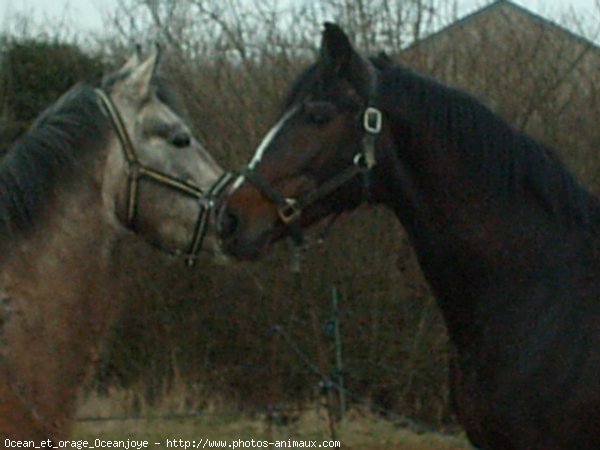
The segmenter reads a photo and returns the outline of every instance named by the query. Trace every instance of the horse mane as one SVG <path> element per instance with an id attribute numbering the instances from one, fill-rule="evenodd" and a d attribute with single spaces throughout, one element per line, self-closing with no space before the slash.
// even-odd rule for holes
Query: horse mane
<path id="1" fill-rule="evenodd" d="M 459 89 L 450 87 L 398 64 L 385 64 L 381 75 L 384 104 L 385 109 L 400 111 L 400 120 L 410 123 L 411 127 L 422 132 L 433 133 L 437 141 L 445 143 L 435 148 L 434 152 L 458 151 L 470 165 L 469 176 L 478 177 L 478 181 L 483 189 L 512 204 L 522 198 L 534 199 L 540 207 L 568 224 L 578 224 L 600 232 L 600 201 L 574 177 L 557 155 L 556 151 L 513 126 L 474 97 Z"/>
<path id="2" fill-rule="evenodd" d="M 535 199 L 541 207 L 564 219 L 566 223 L 577 223 L 600 232 L 600 201 L 574 177 L 556 155 L 555 151 L 514 127 L 472 96 L 461 90 L 447 86 L 432 78 L 419 74 L 404 66 L 396 63 L 383 52 L 369 60 L 378 72 L 379 84 L 379 98 L 374 102 L 387 113 L 406 123 L 411 130 L 431 133 L 447 145 L 439 145 L 433 152 L 462 151 L 464 156 L 472 165 L 469 175 L 480 179 L 481 186 L 508 202 L 514 201 L 525 195 Z M 317 62 L 308 67 L 296 78 L 284 99 L 283 108 L 287 109 L 321 88 Z"/>
<path id="3" fill-rule="evenodd" d="M 111 126 L 98 104 L 94 86 L 82 83 L 74 86 L 38 117 L 29 130 L 13 144 L 0 164 L 0 240 L 4 241 L 17 231 L 25 231 L 32 226 L 43 207 L 49 202 L 49 198 L 56 190 L 58 184 L 71 182 L 74 176 L 82 172 L 86 158 L 93 154 L 105 144 Z M 181 98 L 166 82 L 160 75 L 153 78 L 152 82 L 157 98 L 185 120 L 188 120 L 188 114 Z M 100 85 L 105 92 L 110 92 L 116 83 L 129 75 L 130 71 L 118 71 L 106 77 Z"/>
<path id="4" fill-rule="evenodd" d="M 84 167 L 84 162 L 94 151 L 104 144 L 109 130 L 109 123 L 99 107 L 94 87 L 84 84 L 78 84 L 65 93 L 60 99 L 39 116 L 29 130 L 13 144 L 0 164 L 0 240 L 5 241 L 16 232 L 22 232 L 31 228 L 40 212 L 48 203 L 50 198 L 56 192 L 58 184 L 69 183 Z"/>

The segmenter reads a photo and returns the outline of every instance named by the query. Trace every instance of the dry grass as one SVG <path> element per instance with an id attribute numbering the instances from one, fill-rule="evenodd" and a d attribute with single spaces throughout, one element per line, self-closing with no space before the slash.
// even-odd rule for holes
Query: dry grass
<path id="1" fill-rule="evenodd" d="M 77 422 L 74 438 L 92 440 L 97 438 L 106 439 L 143 439 L 152 442 L 164 442 L 168 439 L 199 440 L 201 438 L 215 440 L 267 440 L 271 442 L 278 440 L 313 440 L 318 442 L 331 439 L 324 411 L 315 409 L 307 410 L 292 425 L 284 426 L 268 425 L 263 417 L 253 417 L 230 411 L 223 407 L 209 408 L 202 416 L 191 418 L 165 418 L 165 405 L 170 405 L 170 411 L 182 412 L 178 406 L 183 403 L 176 398 L 171 398 L 158 408 L 141 407 L 142 414 L 156 418 L 133 420 L 93 421 Z M 355 410 L 349 413 L 344 421 L 337 429 L 337 437 L 345 449 L 377 450 L 393 450 L 397 449 L 414 450 L 437 449 L 449 450 L 470 448 L 462 437 L 437 434 L 417 434 L 373 415 Z M 121 391 L 112 393 L 110 397 L 91 396 L 82 404 L 79 417 L 128 415 L 127 411 L 136 401 L 132 392 Z"/>

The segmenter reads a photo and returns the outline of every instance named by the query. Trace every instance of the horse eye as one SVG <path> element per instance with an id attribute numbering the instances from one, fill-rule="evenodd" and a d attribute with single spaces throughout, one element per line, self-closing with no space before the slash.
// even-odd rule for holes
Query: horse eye
<path id="1" fill-rule="evenodd" d="M 324 125 L 331 121 L 332 117 L 332 116 L 325 114 L 321 114 L 317 112 L 313 112 L 308 115 L 307 119 L 308 123 L 315 125 Z"/>
<path id="2" fill-rule="evenodd" d="M 170 136 L 169 139 L 170 144 L 178 148 L 183 148 L 188 147 L 191 143 L 191 136 L 187 132 L 183 131 L 179 131 Z"/>
<path id="3" fill-rule="evenodd" d="M 313 125 L 324 125 L 330 122 L 335 116 L 335 108 L 331 105 L 324 105 L 320 104 L 313 107 L 306 107 L 306 123 Z"/>

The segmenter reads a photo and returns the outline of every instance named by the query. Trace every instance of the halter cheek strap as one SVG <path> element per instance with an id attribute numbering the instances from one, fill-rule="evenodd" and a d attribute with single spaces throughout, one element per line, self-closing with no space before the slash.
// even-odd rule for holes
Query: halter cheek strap
<path id="1" fill-rule="evenodd" d="M 100 89 L 95 89 L 101 107 L 109 118 L 121 145 L 128 170 L 125 226 L 134 231 L 137 214 L 140 181 L 144 179 L 166 187 L 187 196 L 198 200 L 199 210 L 189 249 L 183 254 L 187 266 L 193 266 L 197 258 L 207 231 L 210 213 L 214 207 L 215 199 L 221 194 L 232 179 L 232 174 L 225 172 L 213 183 L 205 193 L 202 189 L 195 185 L 165 173 L 143 165 L 139 160 L 120 113 L 108 95 Z M 174 252 L 161 248 L 161 250 L 171 254 L 179 255 L 183 252 Z"/>
<path id="2" fill-rule="evenodd" d="M 193 266 L 200 252 L 208 227 L 210 215 L 212 211 L 215 207 L 216 201 L 226 188 L 232 181 L 233 175 L 228 172 L 224 172 L 209 188 L 199 201 L 200 208 L 194 229 L 191 243 L 189 251 L 185 256 L 185 262 L 188 267 Z"/>

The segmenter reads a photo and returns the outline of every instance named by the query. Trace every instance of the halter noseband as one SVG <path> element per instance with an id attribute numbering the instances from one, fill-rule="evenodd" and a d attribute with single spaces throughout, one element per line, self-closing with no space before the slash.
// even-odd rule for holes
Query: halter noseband
<path id="1" fill-rule="evenodd" d="M 111 122 L 120 142 L 128 169 L 126 211 L 125 226 L 133 231 L 137 213 L 139 185 L 140 180 L 144 178 L 178 192 L 184 195 L 198 200 L 199 209 L 189 249 L 184 255 L 186 266 L 193 266 L 197 258 L 207 231 L 210 212 L 213 208 L 215 200 L 223 191 L 231 181 L 232 175 L 228 172 L 223 173 L 209 188 L 206 192 L 195 185 L 162 172 L 143 165 L 139 160 L 120 113 L 108 95 L 100 89 L 96 89 L 96 94 L 103 109 Z M 173 252 L 160 248 L 168 253 L 180 255 L 180 252 Z"/>
<path id="2" fill-rule="evenodd" d="M 296 198 L 284 196 L 270 184 L 251 167 L 246 165 L 239 173 L 250 181 L 266 197 L 277 206 L 277 214 L 282 223 L 289 228 L 291 238 L 296 245 L 302 245 L 303 241 L 302 228 L 299 220 L 304 209 L 313 203 L 329 194 L 359 174 L 364 176 L 365 191 L 368 191 L 368 174 L 376 163 L 375 154 L 375 139 L 381 133 L 383 122 L 383 116 L 381 111 L 369 102 L 362 114 L 362 123 L 364 134 L 361 145 L 361 150 L 354 155 L 352 165 L 325 181 L 314 190 L 305 192 Z M 374 85 L 371 90 L 374 91 Z"/>

